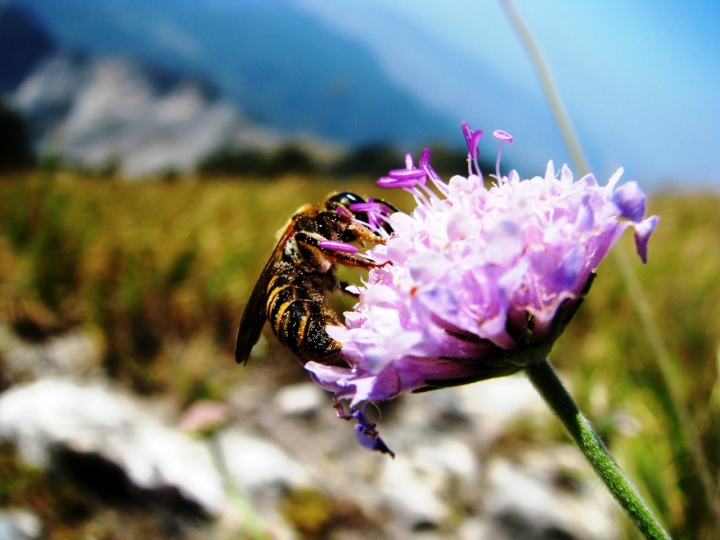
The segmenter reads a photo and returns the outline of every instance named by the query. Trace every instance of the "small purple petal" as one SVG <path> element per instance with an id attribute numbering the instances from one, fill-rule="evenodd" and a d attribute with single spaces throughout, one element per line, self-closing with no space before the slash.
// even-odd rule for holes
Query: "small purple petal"
<path id="1" fill-rule="evenodd" d="M 641 222 L 645 213 L 645 207 L 646 197 L 636 182 L 628 182 L 622 186 L 613 194 L 612 201 L 618 208 L 622 217 L 624 217 L 634 222 Z"/>
<path id="2" fill-rule="evenodd" d="M 430 159 L 430 148 L 426 148 L 422 151 L 421 156 L 419 162 L 419 167 L 421 170 L 425 170 L 425 168 L 429 165 Z"/>
<path id="3" fill-rule="evenodd" d="M 395 188 L 412 188 L 420 183 L 417 179 L 399 180 L 394 178 L 388 177 L 382 177 L 377 181 L 377 185 L 382 188 L 386 188 L 390 189 Z"/>
<path id="4" fill-rule="evenodd" d="M 410 170 L 414 168 L 414 166 L 412 154 L 408 153 L 405 156 L 405 160 L 406 168 Z"/>
<path id="5" fill-rule="evenodd" d="M 473 134 L 471 140 L 471 149 L 472 147 L 471 153 L 473 158 L 477 158 L 479 153 L 478 148 L 479 142 L 483 134 L 483 130 L 476 130 Z"/>
<path id="6" fill-rule="evenodd" d="M 493 133 L 494 137 L 502 141 L 512 143 L 514 140 L 512 136 L 506 132 L 502 130 L 495 130 Z"/>
<path id="7" fill-rule="evenodd" d="M 371 450 L 389 454 L 393 459 L 396 455 L 391 451 L 380 437 L 376 429 L 376 424 L 368 421 L 364 413 L 364 408 L 355 412 L 351 415 L 359 421 L 354 427 L 357 441 L 363 446 Z"/>
<path id="8" fill-rule="evenodd" d="M 356 253 L 358 250 L 358 248 L 350 244 L 344 242 L 329 240 L 323 240 L 317 243 L 319 247 L 327 250 L 340 252 L 345 253 Z"/>
<path id="9" fill-rule="evenodd" d="M 465 138 L 466 142 L 469 145 L 473 133 L 471 129 L 467 123 L 463 121 L 462 123 L 461 121 L 461 129 Z"/>
<path id="10" fill-rule="evenodd" d="M 367 203 L 356 203 L 349 206 L 349 209 L 354 212 L 365 212 L 368 218 L 368 222 L 372 229 L 377 229 L 381 224 L 384 216 L 389 215 L 390 211 L 388 206 L 384 204 L 375 202 L 371 196 Z"/>
<path id="11" fill-rule="evenodd" d="M 647 246 L 650 236 L 657 226 L 659 220 L 659 216 L 651 216 L 635 226 L 635 240 L 637 252 L 643 263 L 647 263 Z"/>
<path id="12" fill-rule="evenodd" d="M 385 215 L 389 213 L 389 209 L 387 205 L 370 201 L 366 203 L 356 203 L 349 206 L 349 209 L 354 212 L 369 212 L 381 214 L 385 214 Z"/>
<path id="13" fill-rule="evenodd" d="M 482 130 L 473 131 L 466 122 L 461 122 L 461 128 L 467 144 L 468 151 L 471 156 L 471 158 L 476 159 L 478 156 L 478 145 L 481 138 L 483 134 Z"/>
<path id="14" fill-rule="evenodd" d="M 388 176 L 399 180 L 410 179 L 418 179 L 422 178 L 426 176 L 426 172 L 424 170 L 416 169 L 394 169 L 388 172 Z"/>

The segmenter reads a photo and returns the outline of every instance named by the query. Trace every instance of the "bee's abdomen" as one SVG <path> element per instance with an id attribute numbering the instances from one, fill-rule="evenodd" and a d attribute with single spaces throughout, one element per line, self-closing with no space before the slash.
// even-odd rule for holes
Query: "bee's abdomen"
<path id="1" fill-rule="evenodd" d="M 300 358 L 304 364 L 311 360 L 326 364 L 336 364 L 340 361 L 341 344 L 330 337 L 325 330 L 326 326 L 330 324 L 338 325 L 336 318 L 318 302 L 310 298 L 308 291 L 303 288 L 290 284 L 276 288 L 268 295 L 267 314 L 275 334 L 281 342 Z"/>

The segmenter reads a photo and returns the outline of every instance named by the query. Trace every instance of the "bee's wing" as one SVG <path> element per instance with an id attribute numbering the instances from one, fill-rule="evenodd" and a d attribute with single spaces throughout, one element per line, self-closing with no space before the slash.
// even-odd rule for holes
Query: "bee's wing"
<path id="1" fill-rule="evenodd" d="M 253 290 L 242 317 L 237 337 L 235 358 L 238 363 L 245 363 L 249 357 L 252 349 L 258 340 L 266 319 L 266 306 L 268 294 L 268 286 L 273 275 L 274 267 L 280 257 L 288 239 L 293 234 L 296 218 L 295 216 L 287 225 L 283 231 L 272 255 L 263 270 Z"/>

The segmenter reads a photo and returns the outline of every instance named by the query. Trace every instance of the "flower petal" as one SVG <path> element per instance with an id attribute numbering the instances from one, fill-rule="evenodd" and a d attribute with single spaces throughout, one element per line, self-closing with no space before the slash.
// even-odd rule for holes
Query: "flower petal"
<path id="1" fill-rule="evenodd" d="M 657 226 L 660 220 L 659 216 L 651 216 L 635 226 L 635 235 L 634 235 L 637 251 L 643 263 L 647 263 L 647 245 L 650 236 Z"/>
<path id="2" fill-rule="evenodd" d="M 634 222 L 641 222 L 645 213 L 645 195 L 636 182 L 628 182 L 619 188 L 613 195 L 612 201 L 620 209 L 620 215 Z"/>

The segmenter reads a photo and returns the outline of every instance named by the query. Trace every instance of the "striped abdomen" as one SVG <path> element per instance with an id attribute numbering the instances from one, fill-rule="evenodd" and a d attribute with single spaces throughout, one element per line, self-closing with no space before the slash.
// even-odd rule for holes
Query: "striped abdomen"
<path id="1" fill-rule="evenodd" d="M 326 325 L 339 325 L 338 319 L 323 305 L 324 299 L 322 292 L 314 290 L 313 283 L 306 275 L 297 273 L 290 269 L 275 276 L 268 285 L 267 316 L 278 339 L 305 363 L 311 360 L 326 364 L 344 363 L 341 354 L 341 344 L 330 337 L 325 330 Z"/>

